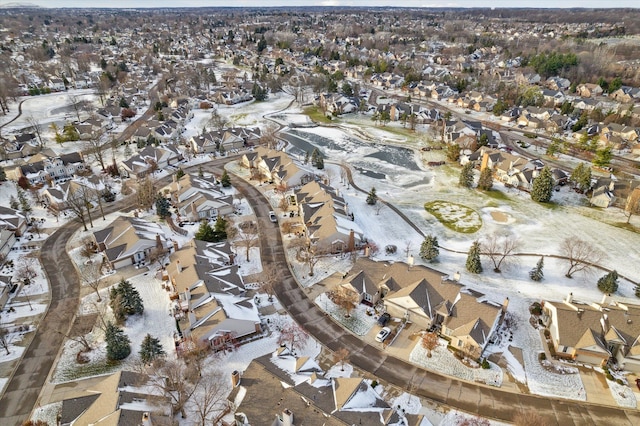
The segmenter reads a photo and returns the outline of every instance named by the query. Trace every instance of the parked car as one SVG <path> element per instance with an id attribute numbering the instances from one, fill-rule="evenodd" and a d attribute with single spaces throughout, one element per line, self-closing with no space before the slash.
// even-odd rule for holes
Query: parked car
<path id="1" fill-rule="evenodd" d="M 377 323 L 379 325 L 383 327 L 388 323 L 391 318 L 390 314 L 385 312 L 378 318 Z"/>
<path id="2" fill-rule="evenodd" d="M 269 211 L 269 218 L 271 222 L 277 222 L 277 218 L 275 212 L 273 211 Z"/>
<path id="3" fill-rule="evenodd" d="M 379 342 L 383 342 L 388 338 L 391 333 L 391 329 L 388 327 L 383 327 L 378 333 L 375 338 L 375 340 Z"/>

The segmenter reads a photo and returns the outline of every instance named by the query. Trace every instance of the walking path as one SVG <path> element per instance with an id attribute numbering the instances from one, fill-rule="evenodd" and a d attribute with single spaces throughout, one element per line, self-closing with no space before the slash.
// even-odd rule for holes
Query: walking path
<path id="1" fill-rule="evenodd" d="M 569 400 L 562 400 L 513 392 L 514 388 L 504 389 L 463 381 L 420 368 L 362 340 L 328 317 L 309 297 L 306 290 L 299 285 L 292 273 L 284 252 L 280 232 L 268 219 L 269 205 L 260 191 L 238 177 L 234 184 L 254 209 L 261 235 L 260 246 L 263 265 L 274 264 L 282 273 L 281 285 L 274 287 L 278 299 L 296 322 L 325 347 L 333 351 L 345 348 L 349 351 L 351 364 L 366 373 L 407 390 L 410 384 L 414 394 L 432 401 L 488 418 L 509 422 L 518 410 L 535 411 L 549 420 L 553 419 L 560 425 L 597 425 L 607 422 L 618 425 L 629 425 L 640 424 L 640 415 L 639 411 L 600 404 Z"/>

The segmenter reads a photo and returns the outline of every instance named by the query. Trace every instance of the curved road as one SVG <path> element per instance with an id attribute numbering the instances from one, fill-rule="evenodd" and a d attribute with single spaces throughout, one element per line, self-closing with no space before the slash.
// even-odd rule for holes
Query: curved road
<path id="1" fill-rule="evenodd" d="M 263 264 L 273 263 L 282 273 L 282 283 L 274 288 L 280 302 L 294 319 L 311 335 L 333 352 L 345 347 L 349 351 L 351 363 L 361 370 L 404 389 L 411 383 L 414 392 L 422 397 L 471 413 L 498 420 L 510 422 L 518 409 L 532 410 L 560 425 L 595 425 L 604 424 L 629 425 L 640 424 L 640 411 L 570 400 L 556 399 L 510 392 L 497 388 L 460 380 L 422 369 L 403 360 L 390 356 L 386 352 L 364 342 L 333 321 L 307 297 L 304 289 L 300 287 L 290 271 L 285 255 L 278 227 L 268 220 L 269 204 L 257 189 L 238 178 L 234 182 L 234 186 L 241 191 L 256 213 L 261 237 L 260 244 Z"/>

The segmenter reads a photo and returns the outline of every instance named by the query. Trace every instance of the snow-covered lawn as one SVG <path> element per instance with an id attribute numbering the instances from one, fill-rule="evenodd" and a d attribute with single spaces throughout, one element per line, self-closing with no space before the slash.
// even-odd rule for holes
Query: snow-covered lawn
<path id="1" fill-rule="evenodd" d="M 409 356 L 410 361 L 425 368 L 436 371 L 446 375 L 469 381 L 482 383 L 498 387 L 502 385 L 503 374 L 501 368 L 490 362 L 490 369 L 484 369 L 479 366 L 476 368 L 468 367 L 455 357 L 452 352 L 447 349 L 447 342 L 441 338 L 438 346 L 432 351 L 430 359 L 426 350 L 423 346 L 418 338 L 414 347 Z"/>
<path id="2" fill-rule="evenodd" d="M 159 339 L 168 356 L 175 356 L 173 334 L 175 328 L 175 321 L 170 313 L 169 292 L 162 288 L 162 281 L 155 277 L 155 271 L 149 271 L 128 279 L 139 292 L 145 308 L 143 315 L 130 315 L 122 326 L 131 343 L 131 355 L 120 363 L 108 364 L 106 357 L 106 345 L 100 317 L 106 321 L 113 320 L 113 315 L 108 307 L 108 294 L 105 290 L 101 292 L 102 302 L 98 302 L 94 292 L 83 298 L 80 308 L 82 314 L 98 313 L 98 319 L 87 339 L 92 347 L 91 351 L 82 353 L 90 361 L 85 364 L 77 364 L 76 356 L 83 348 L 81 344 L 72 340 L 67 340 L 57 365 L 53 379 L 56 383 L 74 379 L 113 371 L 119 369 L 134 368 L 139 361 L 138 351 L 145 336 L 149 334 Z"/>
<path id="3" fill-rule="evenodd" d="M 357 335 L 362 336 L 366 335 L 376 322 L 376 316 L 367 314 L 367 312 L 372 308 L 367 308 L 365 305 L 359 304 L 351 313 L 349 317 L 345 317 L 345 313 L 344 309 L 337 305 L 328 298 L 326 293 L 322 293 L 315 299 L 315 303 L 323 310 L 329 314 L 333 319 L 352 332 Z"/>
<path id="4" fill-rule="evenodd" d="M 619 406 L 624 407 L 633 408 L 637 408 L 637 402 L 636 397 L 633 391 L 629 386 L 625 385 L 618 384 L 617 382 L 607 379 L 606 380 L 608 385 L 612 396 Z"/>

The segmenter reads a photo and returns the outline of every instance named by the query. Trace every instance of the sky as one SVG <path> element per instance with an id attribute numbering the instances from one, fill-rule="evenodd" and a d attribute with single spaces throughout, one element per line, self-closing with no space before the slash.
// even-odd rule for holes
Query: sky
<path id="1" fill-rule="evenodd" d="M 271 7 L 294 6 L 358 6 L 362 7 L 375 6 L 418 7 L 497 7 L 559 8 L 579 7 L 590 8 L 606 7 L 613 8 L 639 8 L 639 0 L 617 0 L 606 2 L 599 0 L 565 0 L 560 2 L 556 0 L 519 1 L 507 0 L 450 0 L 443 2 L 439 2 L 432 0 L 236 0 L 232 2 L 224 0 L 111 0 L 106 2 L 101 0 L 0 0 L 0 6 L 12 3 L 27 3 L 44 7 L 74 7 L 117 8 L 197 7 Z"/>

